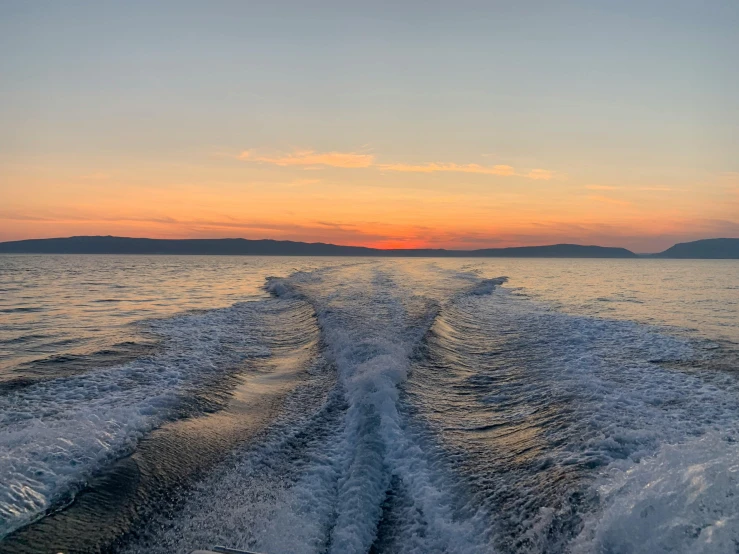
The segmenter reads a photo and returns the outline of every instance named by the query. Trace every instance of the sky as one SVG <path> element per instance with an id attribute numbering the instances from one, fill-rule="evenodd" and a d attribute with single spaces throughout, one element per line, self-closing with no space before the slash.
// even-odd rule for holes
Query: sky
<path id="1" fill-rule="evenodd" d="M 284 239 L 385 247 L 479 248 L 571 242 L 626 247 L 638 252 L 657 252 L 677 242 L 712 237 L 739 237 L 739 2 L 732 0 L 446 1 L 145 1 L 0 1 L 0 240 L 82 235 L 109 235 L 169 238 L 231 237 Z"/>

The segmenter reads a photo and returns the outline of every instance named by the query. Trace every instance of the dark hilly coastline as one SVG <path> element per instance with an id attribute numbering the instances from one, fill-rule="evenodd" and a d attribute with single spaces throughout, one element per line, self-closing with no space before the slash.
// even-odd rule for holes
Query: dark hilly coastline
<path id="1" fill-rule="evenodd" d="M 331 256 L 414 257 L 506 257 L 529 258 L 636 258 L 640 257 L 682 259 L 739 259 L 739 239 L 733 238 L 708 239 L 678 244 L 660 253 L 642 256 L 622 248 L 567 244 L 560 244 L 540 246 L 480 249 L 474 250 L 420 249 L 396 249 L 388 250 L 354 246 L 274 240 L 222 239 L 157 239 L 104 236 L 80 236 L 67 238 L 33 239 L 0 243 L 0 253 L 33 254 L 128 254 L 151 255 L 224 255 Z"/>
<path id="2" fill-rule="evenodd" d="M 656 257 L 663 258 L 692 259 L 739 259 L 739 238 L 717 238 L 715 239 L 707 239 L 684 243 L 677 244 L 663 252 L 656 255 Z"/>
<path id="3" fill-rule="evenodd" d="M 582 258 L 636 258 L 637 254 L 622 248 L 563 244 L 543 246 L 466 250 L 424 249 L 402 249 L 386 250 L 362 247 L 288 241 L 233 239 L 155 239 L 102 236 L 81 236 L 67 238 L 35 239 L 0 243 L 0 253 L 37 254 L 126 254 L 191 255 L 239 255 L 340 256 L 415 257 L 516 257 L 537 258 L 541 257 Z"/>

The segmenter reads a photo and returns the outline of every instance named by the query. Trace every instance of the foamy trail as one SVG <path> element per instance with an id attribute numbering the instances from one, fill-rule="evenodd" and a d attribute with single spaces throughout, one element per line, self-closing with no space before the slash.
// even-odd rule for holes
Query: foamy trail
<path id="1" fill-rule="evenodd" d="M 296 303 L 288 300 L 266 300 L 239 304 L 226 308 L 150 322 L 150 330 L 162 337 L 162 348 L 156 355 L 139 359 L 121 366 L 91 372 L 77 376 L 46 381 L 8 392 L 0 397 L 0 537 L 38 517 L 55 504 L 68 502 L 92 475 L 107 464 L 132 451 L 143 436 L 167 420 L 214 407 L 198 396 L 240 367 L 245 359 L 270 355 L 263 336 L 265 319 L 296 309 Z"/>
<path id="2" fill-rule="evenodd" d="M 280 294 L 299 294 L 314 305 L 330 357 L 334 361 L 348 406 L 340 442 L 333 463 L 339 468 L 335 512 L 329 543 L 329 552 L 366 552 L 376 539 L 385 499 L 394 478 L 401 482 L 414 506 L 423 514 L 425 541 L 418 541 L 418 552 L 433 548 L 447 549 L 454 543 L 456 551 L 465 552 L 477 547 L 473 527 L 455 521 L 445 491 L 436 486 L 426 454 L 410 432 L 400 412 L 400 387 L 407 378 L 411 357 L 433 322 L 440 308 L 438 302 L 413 294 L 412 290 L 399 285 L 385 272 L 377 270 L 355 275 L 355 279 L 342 282 L 338 292 L 318 275 L 297 275 L 288 280 L 272 280 L 269 289 Z M 413 551 L 412 545 L 404 544 L 405 551 Z"/>
<path id="3" fill-rule="evenodd" d="M 735 551 L 739 542 L 739 445 L 735 438 L 714 432 L 679 444 L 662 446 L 655 455 L 627 468 L 615 468 L 600 481 L 598 489 L 603 499 L 604 509 L 586 520 L 582 531 L 573 543 L 572 554 L 583 554 L 592 552 L 635 553 L 682 553 L 717 554 Z"/>
<path id="4" fill-rule="evenodd" d="M 260 442 L 234 453 L 229 462 L 203 482 L 176 517 L 153 527 L 146 540 L 131 546 L 130 552 L 165 553 L 223 543 L 261 552 L 378 552 L 508 552 L 513 553 L 628 552 L 650 547 L 666 552 L 678 545 L 680 533 L 690 527 L 699 539 L 682 543 L 718 552 L 734 538 L 729 527 L 735 516 L 732 455 L 739 417 L 739 385 L 730 373 L 704 371 L 714 351 L 671 330 L 621 321 L 563 313 L 516 295 L 498 279 L 483 279 L 473 271 L 458 272 L 418 264 L 411 269 L 388 262 L 303 273 L 268 281 L 268 289 L 281 300 L 302 299 L 313 307 L 321 332 L 321 353 L 303 396 L 289 398 L 280 420 Z M 643 511 L 652 523 L 641 522 Z M 685 448 L 689 455 L 676 457 Z"/>
<path id="5" fill-rule="evenodd" d="M 314 308 L 322 335 L 324 368 L 334 375 L 334 384 L 319 407 L 313 400 L 301 407 L 288 399 L 282 420 L 262 442 L 234 455 L 231 463 L 205 481 L 177 517 L 163 525 L 155 525 L 151 535 L 130 548 L 130 552 L 161 552 L 194 548 L 219 542 L 260 552 L 330 553 L 403 552 L 420 553 L 442 551 L 466 553 L 491 552 L 484 531 L 487 520 L 476 510 L 458 510 L 460 491 L 456 489 L 453 469 L 441 456 L 433 439 L 414 423 L 403 391 L 411 365 L 441 308 L 441 301 L 465 291 L 481 294 L 479 278 L 452 276 L 439 288 L 419 294 L 418 283 L 403 274 L 368 265 L 295 274 L 287 278 L 268 280 L 268 289 L 280 298 L 296 298 L 309 302 Z"/>
<path id="6" fill-rule="evenodd" d="M 696 437 L 718 433 L 725 437 L 724 442 L 702 442 L 703 447 L 713 444 L 715 457 L 726 459 L 727 438 L 736 440 L 739 411 L 739 389 L 735 378 L 727 373 L 694 371 L 713 350 L 660 329 L 630 322 L 579 316 L 558 312 L 499 288 L 490 296 L 464 295 L 448 305 L 432 330 L 427 358 L 415 368 L 410 390 L 428 421 L 461 464 L 472 492 L 469 504 L 484 507 L 495 516 L 491 531 L 498 549 L 508 552 L 570 552 L 577 534 L 580 552 L 630 552 L 631 541 L 624 535 L 641 511 L 616 499 L 631 496 L 630 487 L 615 487 L 608 476 L 650 467 L 652 457 L 672 451 L 668 444 L 681 444 L 690 449 Z M 653 519 L 675 524 L 685 518 L 677 511 L 665 510 Z M 619 550 L 618 533 L 604 531 L 611 525 L 621 525 L 623 544 Z M 675 546 L 665 536 L 647 544 Z M 691 473 L 684 461 L 675 465 L 683 468 L 683 477 Z M 659 537 L 661 528 L 651 527 L 651 537 Z M 667 466 L 662 464 L 652 472 L 659 475 Z M 671 479 L 668 489 L 679 481 Z"/>

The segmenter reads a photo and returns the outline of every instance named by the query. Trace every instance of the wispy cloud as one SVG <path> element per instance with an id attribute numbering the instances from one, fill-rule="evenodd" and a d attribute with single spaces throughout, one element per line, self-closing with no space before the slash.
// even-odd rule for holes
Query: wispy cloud
<path id="1" fill-rule="evenodd" d="M 507 165 L 500 165 L 486 166 L 478 164 L 434 163 L 421 164 L 419 165 L 397 163 L 395 164 L 381 164 L 377 166 L 382 170 L 389 171 L 423 173 L 448 172 L 477 174 L 501 176 L 514 176 L 523 177 L 535 180 L 551 180 L 555 175 L 553 171 L 542 169 L 533 169 L 522 172 L 516 170 L 513 166 Z"/>
<path id="2" fill-rule="evenodd" d="M 673 190 L 671 187 L 663 186 L 653 186 L 633 188 L 628 189 L 624 187 L 605 185 L 586 185 L 584 188 L 588 190 L 599 191 L 633 190 L 638 191 L 666 192 L 669 192 Z"/>
<path id="3" fill-rule="evenodd" d="M 298 167 L 305 170 L 315 170 L 327 167 L 354 169 L 372 168 L 384 171 L 427 174 L 441 172 L 523 177 L 534 180 L 549 180 L 555 177 L 555 172 L 550 170 L 538 168 L 523 170 L 518 170 L 512 166 L 503 164 L 493 165 L 442 163 L 433 162 L 422 164 L 390 163 L 376 163 L 374 154 L 370 154 L 354 152 L 319 152 L 312 150 L 297 150 L 291 153 L 276 153 L 268 154 L 256 149 L 242 151 L 238 158 L 244 161 L 271 164 L 283 167 Z"/>
<path id="4" fill-rule="evenodd" d="M 615 205 L 624 206 L 628 206 L 632 204 L 628 201 L 616 199 L 604 196 L 596 195 L 592 195 L 587 198 L 593 201 Z"/>
<path id="5" fill-rule="evenodd" d="M 289 186 L 293 186 L 297 187 L 302 186 L 307 186 L 316 184 L 321 183 L 321 179 L 296 179 L 286 184 Z"/>
<path id="6" fill-rule="evenodd" d="M 525 176 L 531 179 L 538 180 L 549 180 L 553 178 L 555 174 L 553 171 L 542 169 L 533 169 L 524 175 Z"/>
<path id="7" fill-rule="evenodd" d="M 380 164 L 378 167 L 383 170 L 390 171 L 422 173 L 447 172 L 470 173 L 505 176 L 516 175 L 515 169 L 511 166 L 505 165 L 484 166 L 477 164 L 463 164 L 463 165 L 452 163 L 432 163 L 417 165 L 398 163 L 394 164 Z"/>
<path id="8" fill-rule="evenodd" d="M 261 154 L 255 150 L 245 150 L 238 156 L 242 160 L 272 164 L 285 167 L 287 166 L 300 167 L 325 166 L 343 168 L 364 168 L 372 166 L 374 162 L 374 155 L 366 154 L 351 152 L 318 152 L 310 150 L 302 150 L 287 154 L 279 154 L 273 155 Z"/>

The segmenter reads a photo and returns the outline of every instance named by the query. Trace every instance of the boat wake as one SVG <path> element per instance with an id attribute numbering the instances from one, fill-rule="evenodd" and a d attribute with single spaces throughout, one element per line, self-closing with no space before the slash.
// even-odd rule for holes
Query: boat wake
<path id="1" fill-rule="evenodd" d="M 151 331 L 163 338 L 161 352 L 126 364 L 65 378 L 51 379 L 8 391 L 0 397 L 0 476 L 0 537 L 44 514 L 46 510 L 70 502 L 91 476 L 115 460 L 133 451 L 142 436 L 167 421 L 218 409 L 224 403 L 228 377 L 250 358 L 268 356 L 264 320 L 298 310 L 301 306 L 291 301 L 269 302 L 240 303 L 228 308 L 150 322 Z"/>
<path id="2" fill-rule="evenodd" d="M 276 416 L 256 438 L 236 447 L 168 509 L 128 536 L 121 550 L 132 553 L 186 551 L 218 544 L 266 553 L 585 552 L 722 552 L 739 541 L 735 456 L 739 437 L 739 385 L 728 371 L 706 371 L 704 365 L 719 352 L 670 331 L 631 322 L 565 314 L 516 294 L 503 277 L 483 280 L 475 271 L 453 271 L 429 264 L 422 270 L 367 263 L 305 272 L 266 280 L 272 298 L 154 323 L 165 340 L 162 353 L 124 366 L 28 387 L 2 399 L 6 431 L 0 439 L 12 454 L 13 468 L 0 468 L 14 478 L 3 498 L 7 531 L 32 519 L 108 461 L 133 450 L 140 437 L 164 421 L 228 407 L 228 394 L 209 396 L 246 359 L 270 358 L 275 339 L 293 344 L 301 333 L 286 333 L 296 313 L 315 318 L 321 337 L 302 381 L 283 398 Z"/>

